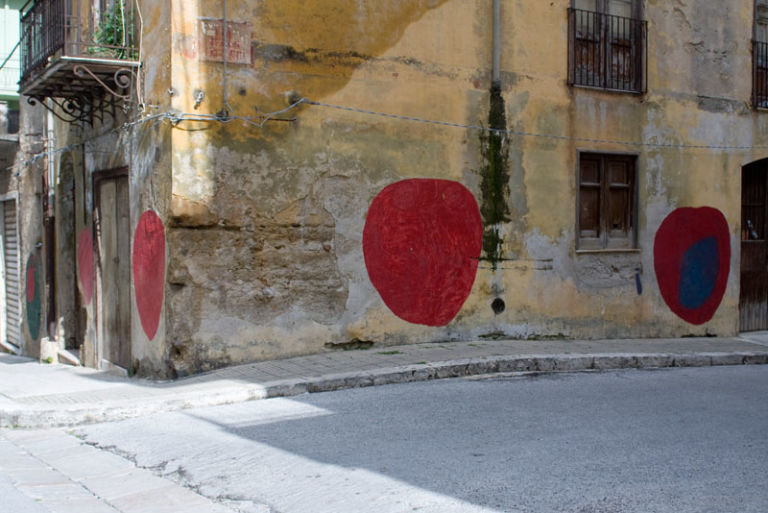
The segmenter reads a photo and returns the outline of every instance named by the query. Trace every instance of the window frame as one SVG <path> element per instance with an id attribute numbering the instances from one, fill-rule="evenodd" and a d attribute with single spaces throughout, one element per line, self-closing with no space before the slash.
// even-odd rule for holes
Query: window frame
<path id="1" fill-rule="evenodd" d="M 638 169 L 639 155 L 634 153 L 597 151 L 591 149 L 577 151 L 575 178 L 576 176 L 576 185 L 575 247 L 578 252 L 607 252 L 638 251 Z M 628 163 L 628 204 L 625 210 L 628 225 L 626 237 L 611 236 L 611 230 L 609 226 L 610 194 L 611 188 L 620 189 L 616 183 L 614 188 L 606 178 L 608 166 L 607 162 L 612 160 Z M 594 188 L 596 183 L 599 189 L 598 233 L 596 237 L 586 237 L 582 235 L 581 217 L 582 207 L 582 190 L 585 186 Z M 598 159 L 601 163 L 599 170 L 599 182 L 586 182 L 582 180 L 582 160 L 586 158 Z"/>
<path id="2" fill-rule="evenodd" d="M 631 16 L 627 17 L 610 14 L 610 0 L 595 0 L 595 10 L 581 9 L 577 0 L 571 0 L 567 14 L 568 20 L 568 59 L 567 82 L 568 86 L 629 94 L 644 94 L 647 90 L 648 66 L 648 23 L 643 18 L 643 2 L 639 0 L 631 0 Z M 594 33 L 589 37 L 579 37 L 578 23 L 586 23 L 593 26 Z M 586 69 L 578 63 L 580 55 L 587 55 L 590 62 L 597 65 L 597 71 Z M 622 77 L 630 72 L 629 80 Z M 617 30 L 620 25 L 624 31 Z M 616 37 L 620 33 L 624 38 Z"/>
<path id="3" fill-rule="evenodd" d="M 753 4 L 752 69 L 752 105 L 755 110 L 764 110 L 768 109 L 768 34 L 760 34 L 758 28 L 760 24 L 758 20 L 768 20 L 768 3 L 764 0 L 755 0 Z M 763 15 L 759 14 L 762 8 Z M 768 22 L 761 24 L 768 25 Z"/>
<path id="4" fill-rule="evenodd" d="M 628 2 L 632 4 L 631 7 L 632 12 L 631 17 L 638 19 L 642 19 L 643 11 L 643 0 L 628 0 Z M 595 13 L 596 12 L 604 14 L 608 14 L 610 10 L 609 7 L 611 0 L 594 0 L 596 5 Z M 571 8 L 578 9 L 582 9 L 578 5 L 579 0 L 571 0 Z"/>

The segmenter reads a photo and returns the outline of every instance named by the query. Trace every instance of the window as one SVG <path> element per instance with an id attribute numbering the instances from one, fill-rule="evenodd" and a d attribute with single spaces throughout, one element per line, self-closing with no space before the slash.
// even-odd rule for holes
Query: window
<path id="1" fill-rule="evenodd" d="M 753 33 L 754 33 L 753 46 L 753 105 L 757 108 L 768 108 L 768 0 L 755 0 L 754 24 Z"/>
<path id="2" fill-rule="evenodd" d="M 641 2 L 637 0 L 573 0 L 573 6 L 569 11 L 569 84 L 579 86 L 640 93 L 645 91 L 645 66 L 647 23 L 641 19 Z"/>
<path id="3" fill-rule="evenodd" d="M 636 156 L 589 153 L 580 153 L 579 160 L 578 181 L 579 185 L 578 208 L 578 249 L 629 249 L 636 247 L 636 214 L 635 210 L 636 184 Z"/>

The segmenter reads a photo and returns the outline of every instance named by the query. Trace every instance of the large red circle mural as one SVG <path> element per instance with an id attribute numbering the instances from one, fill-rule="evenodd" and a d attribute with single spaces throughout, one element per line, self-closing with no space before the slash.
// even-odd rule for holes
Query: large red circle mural
<path id="1" fill-rule="evenodd" d="M 709 207 L 685 207 L 673 211 L 662 223 L 655 237 L 654 252 L 654 268 L 662 297 L 671 310 L 685 321 L 698 325 L 709 321 L 719 307 L 726 288 L 730 266 L 730 241 L 728 225 L 724 216 L 719 210 Z"/>
<path id="2" fill-rule="evenodd" d="M 93 239 L 91 229 L 87 228 L 82 230 L 78 237 L 77 254 L 78 268 L 81 288 L 84 298 L 85 304 L 90 304 L 92 297 L 95 278 L 94 256 L 93 247 Z"/>
<path id="3" fill-rule="evenodd" d="M 370 204 L 363 233 L 363 250 L 366 268 L 372 283 L 390 310 L 399 317 L 409 322 L 431 326 L 441 326 L 450 322 L 456 315 L 470 294 L 475 277 L 482 246 L 482 222 L 478 206 L 472 193 L 462 185 L 454 181 L 431 179 L 409 179 L 386 186 Z"/>
<path id="4" fill-rule="evenodd" d="M 163 301 L 165 265 L 165 234 L 162 222 L 154 211 L 146 211 L 141 216 L 135 231 L 132 258 L 134 286 L 138 311 L 144 332 L 150 340 L 154 338 L 158 328 Z"/>

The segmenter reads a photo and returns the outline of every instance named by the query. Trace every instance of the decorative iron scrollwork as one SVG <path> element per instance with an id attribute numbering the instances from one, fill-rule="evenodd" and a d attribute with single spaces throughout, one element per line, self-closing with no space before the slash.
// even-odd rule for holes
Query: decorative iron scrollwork
<path id="1" fill-rule="evenodd" d="M 74 74 L 80 78 L 85 78 L 86 74 L 97 82 L 112 95 L 125 101 L 130 100 L 130 94 L 122 94 L 109 86 L 103 81 L 86 66 L 82 64 L 76 64 L 73 68 Z M 121 68 L 116 71 L 113 76 L 113 80 L 118 89 L 122 90 L 127 89 L 130 85 L 132 80 L 135 76 L 134 72 L 130 69 L 126 68 Z"/>
<path id="2" fill-rule="evenodd" d="M 59 119 L 68 123 L 85 123 L 93 125 L 94 118 L 104 123 L 104 112 L 107 111 L 114 119 L 115 115 L 115 108 L 119 100 L 113 97 L 94 97 L 81 94 L 73 94 L 65 98 L 46 97 L 40 96 L 31 96 L 27 98 L 27 102 L 31 105 L 41 105 Z M 49 105 L 46 100 L 50 99 L 53 105 Z M 125 106 L 127 102 L 119 102 Z"/>
<path id="3" fill-rule="evenodd" d="M 86 106 L 82 105 L 79 98 L 69 98 L 62 101 L 54 98 L 50 98 L 53 104 L 60 108 L 57 109 L 50 107 L 46 101 L 47 97 L 29 96 L 26 101 L 31 105 L 35 106 L 39 104 L 59 119 L 67 123 L 82 122 L 90 122 L 90 110 Z"/>
<path id="4" fill-rule="evenodd" d="M 105 79 L 105 73 L 95 73 L 84 64 L 78 63 L 73 66 L 72 72 L 75 76 L 75 82 L 79 82 L 79 92 L 70 90 L 63 94 L 58 94 L 52 91 L 47 91 L 43 94 L 28 96 L 27 100 L 30 105 L 41 105 L 59 119 L 68 123 L 86 123 L 93 126 L 94 120 L 104 122 L 105 113 L 115 118 L 119 107 L 125 112 L 129 111 L 131 95 L 129 90 L 132 82 L 136 76 L 135 72 L 128 68 L 117 69 L 110 78 Z M 96 81 L 108 94 L 88 86 Z"/>

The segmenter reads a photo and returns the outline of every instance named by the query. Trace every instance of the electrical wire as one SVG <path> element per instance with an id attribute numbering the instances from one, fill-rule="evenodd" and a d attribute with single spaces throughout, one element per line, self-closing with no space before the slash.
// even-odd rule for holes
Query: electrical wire
<path id="1" fill-rule="evenodd" d="M 580 137 L 505 129 L 490 128 L 480 125 L 474 125 L 442 121 L 410 116 L 387 113 L 314 101 L 305 98 L 302 103 L 310 105 L 369 115 L 442 126 L 461 128 L 513 136 L 531 137 L 580 142 L 611 144 L 640 147 L 670 148 L 685 149 L 749 150 L 754 149 L 768 149 L 768 145 L 700 145 L 680 143 L 660 143 L 648 141 L 629 141 Z"/>
<path id="2" fill-rule="evenodd" d="M 154 120 L 156 124 L 167 120 L 173 128 L 191 131 L 195 130 L 180 128 L 181 124 L 187 122 L 197 122 L 227 124 L 237 121 L 263 129 L 266 123 L 273 121 L 292 121 L 296 119 L 284 119 L 275 117 L 297 108 L 302 104 L 374 116 L 446 127 L 467 129 L 512 136 L 551 139 L 555 140 L 618 145 L 666 149 L 705 149 L 726 151 L 731 150 L 746 151 L 758 149 L 768 149 L 768 145 L 701 145 L 678 143 L 664 143 L 648 141 L 632 141 L 579 137 L 505 129 L 496 129 L 483 126 L 436 120 L 412 116 L 401 115 L 359 108 L 314 101 L 307 98 L 302 98 L 283 109 L 256 117 L 232 116 L 222 116 L 218 114 L 208 114 L 170 111 L 143 117 L 116 127 L 102 134 L 94 136 L 87 140 L 72 144 L 65 147 L 36 154 L 21 163 L 24 167 L 31 164 L 48 154 L 56 154 L 68 151 L 98 139 Z"/>

